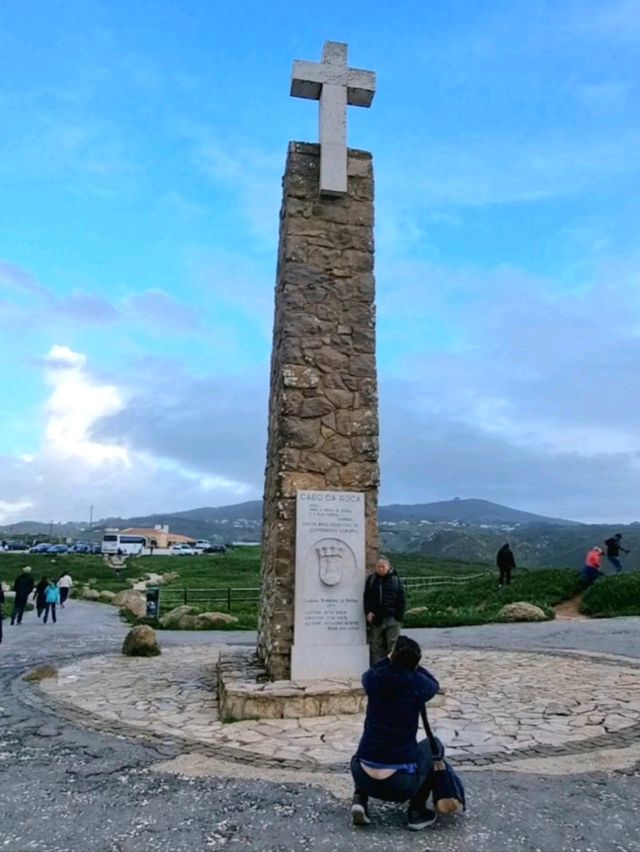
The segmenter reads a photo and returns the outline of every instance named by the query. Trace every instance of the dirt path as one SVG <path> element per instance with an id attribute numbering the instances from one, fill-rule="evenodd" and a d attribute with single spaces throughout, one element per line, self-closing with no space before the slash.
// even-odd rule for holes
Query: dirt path
<path id="1" fill-rule="evenodd" d="M 579 609 L 583 595 L 580 593 L 574 597 L 554 607 L 555 614 L 557 619 L 587 620 L 586 616 L 580 613 Z"/>

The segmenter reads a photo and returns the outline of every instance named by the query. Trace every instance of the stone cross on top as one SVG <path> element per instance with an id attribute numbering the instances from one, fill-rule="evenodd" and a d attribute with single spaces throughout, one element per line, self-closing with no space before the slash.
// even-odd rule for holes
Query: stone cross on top
<path id="1" fill-rule="evenodd" d="M 294 60 L 291 89 L 291 96 L 320 100 L 320 193 L 330 195 L 342 195 L 347 193 L 347 153 L 346 110 L 347 104 L 365 107 L 370 107 L 375 91 L 375 73 L 347 67 L 347 43 L 325 42 L 321 63 Z"/>

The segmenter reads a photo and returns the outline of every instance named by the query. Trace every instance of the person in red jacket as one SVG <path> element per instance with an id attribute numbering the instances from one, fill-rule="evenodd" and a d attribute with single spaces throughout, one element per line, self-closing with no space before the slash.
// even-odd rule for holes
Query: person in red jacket
<path id="1" fill-rule="evenodd" d="M 582 571 L 582 578 L 586 585 L 590 586 L 594 582 L 601 576 L 601 563 L 603 551 L 600 547 L 593 547 L 587 554 L 585 560 L 585 564 Z"/>

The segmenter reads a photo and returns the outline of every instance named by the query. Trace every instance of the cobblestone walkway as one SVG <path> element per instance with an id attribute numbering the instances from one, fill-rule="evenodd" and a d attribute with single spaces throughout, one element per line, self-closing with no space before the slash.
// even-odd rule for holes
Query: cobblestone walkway
<path id="1" fill-rule="evenodd" d="M 633 748 L 640 738 L 640 665 L 630 660 L 589 655 L 515 652 L 460 649 L 429 654 L 429 667 L 439 678 L 446 695 L 437 697 L 430 712 L 433 727 L 447 745 L 447 754 L 463 766 L 486 766 L 511 762 L 515 771 L 518 760 L 583 754 L 588 751 Z M 307 770 L 343 770 L 362 731 L 362 716 L 330 716 L 318 718 L 249 721 L 226 724 L 219 719 L 213 672 L 219 650 L 208 646 L 165 649 L 161 657 L 134 659 L 111 655 L 90 658 L 62 667 L 57 679 L 46 680 L 36 687 L 19 686 L 26 698 L 41 702 L 85 725 L 116 733 L 174 739 L 214 754 L 262 765 L 276 765 Z"/>

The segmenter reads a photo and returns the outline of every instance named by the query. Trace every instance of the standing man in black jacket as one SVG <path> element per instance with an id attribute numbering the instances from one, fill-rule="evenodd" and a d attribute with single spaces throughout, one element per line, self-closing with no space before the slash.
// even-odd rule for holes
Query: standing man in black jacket
<path id="1" fill-rule="evenodd" d="M 622 546 L 621 543 L 622 533 L 617 533 L 612 537 L 608 538 L 604 543 L 606 547 L 606 555 L 608 560 L 613 567 L 616 574 L 622 572 L 623 566 L 619 557 L 621 551 L 628 555 L 630 551 Z"/>
<path id="2" fill-rule="evenodd" d="M 514 555 L 510 548 L 509 543 L 505 543 L 499 550 L 496 557 L 496 563 L 499 570 L 499 586 L 510 585 L 511 579 L 512 571 L 516 566 Z"/>
<path id="3" fill-rule="evenodd" d="M 368 626 L 371 664 L 373 665 L 391 652 L 394 644 L 401 632 L 405 609 L 405 593 L 403 585 L 387 558 L 382 556 L 378 560 L 375 573 L 368 576 L 365 584 L 364 597 L 364 609 Z"/>
<path id="4" fill-rule="evenodd" d="M 26 566 L 23 571 L 17 578 L 14 583 L 13 589 L 15 593 L 14 605 L 11 617 L 11 626 L 17 621 L 17 625 L 21 624 L 23 615 L 28 601 L 29 596 L 33 590 L 34 584 L 30 566 Z"/>

